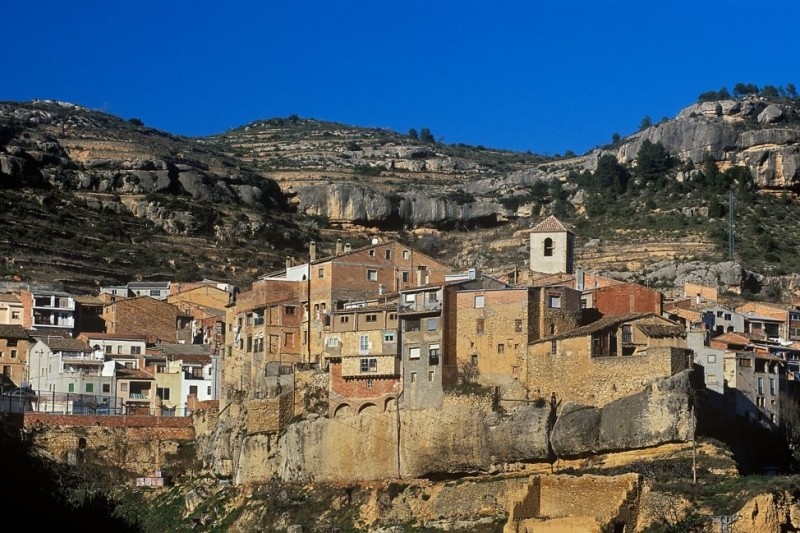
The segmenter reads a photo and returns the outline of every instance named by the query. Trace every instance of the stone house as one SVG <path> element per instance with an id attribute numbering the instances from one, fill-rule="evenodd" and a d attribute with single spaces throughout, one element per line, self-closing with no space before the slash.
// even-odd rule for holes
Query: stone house
<path id="1" fill-rule="evenodd" d="M 748 351 L 731 351 L 726 354 L 724 364 L 725 382 L 726 380 L 725 404 L 728 409 L 752 421 L 756 421 L 771 429 L 777 429 L 780 423 L 781 404 L 786 401 L 787 393 L 785 363 L 780 357 Z"/>
<path id="2" fill-rule="evenodd" d="M 691 363 L 691 351 L 686 348 L 685 328 L 653 313 L 640 313 L 631 315 L 605 317 L 595 322 L 571 331 L 533 341 L 529 347 L 527 375 L 527 388 L 532 397 L 547 399 L 554 393 L 557 399 L 598 406 L 640 391 L 655 379 L 668 377 L 688 368 Z"/>
<path id="3" fill-rule="evenodd" d="M 581 292 L 562 286 L 523 287 L 493 286 L 484 284 L 481 288 L 458 287 L 455 296 L 456 329 L 454 337 L 456 341 L 456 359 L 462 378 L 469 374 L 471 378 L 484 385 L 503 386 L 525 383 L 526 378 L 528 347 L 530 342 L 541 337 L 569 331 L 579 326 L 581 314 L 580 306 Z"/>
<path id="4" fill-rule="evenodd" d="M 18 387 L 29 383 L 28 367 L 29 349 L 31 340 L 25 328 L 19 324 L 0 324 L 0 368 L 3 378 L 2 382 L 8 384 L 12 383 Z"/>
<path id="5" fill-rule="evenodd" d="M 334 416 L 345 411 L 359 412 L 370 407 L 383 411 L 390 405 L 396 402 L 400 391 L 400 372 L 398 320 L 398 304 L 399 294 L 395 292 L 368 301 L 346 304 L 343 309 L 333 310 L 330 314 L 330 326 L 324 335 L 325 345 L 324 358 L 330 371 L 330 389 L 329 394 L 330 414 Z"/>
<path id="6" fill-rule="evenodd" d="M 146 336 L 151 343 L 158 342 L 191 343 L 191 326 L 193 318 L 174 305 L 162 300 L 158 300 L 148 296 L 137 297 L 118 300 L 105 306 L 103 310 L 103 318 L 106 324 L 106 332 L 114 334 Z"/>

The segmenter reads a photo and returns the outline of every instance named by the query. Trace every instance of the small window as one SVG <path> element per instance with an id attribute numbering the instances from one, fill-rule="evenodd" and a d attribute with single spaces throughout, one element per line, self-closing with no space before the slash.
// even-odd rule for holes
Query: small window
<path id="1" fill-rule="evenodd" d="M 150 289 L 149 294 L 151 297 L 157 297 L 161 295 L 160 290 L 151 290 Z"/>
<path id="2" fill-rule="evenodd" d="M 556 340 L 552 340 L 551 343 L 551 347 L 550 351 L 551 355 L 556 355 L 557 353 L 557 342 Z"/>
<path id="3" fill-rule="evenodd" d="M 285 306 L 285 313 L 288 315 L 295 315 L 296 311 L 296 307 L 294 306 Z"/>
<path id="4" fill-rule="evenodd" d="M 373 387 L 373 381 L 372 379 L 368 379 L 367 381 L 366 379 L 366 388 L 368 389 L 372 389 Z"/>
<path id="5" fill-rule="evenodd" d="M 548 295 L 548 307 L 558 309 L 556 308 L 561 308 L 561 296 L 559 295 Z"/>
<path id="6" fill-rule="evenodd" d="M 170 388 L 167 388 L 157 387 L 157 394 L 162 400 L 166 401 L 170 400 Z"/>
<path id="7" fill-rule="evenodd" d="M 485 323 L 483 318 L 480 318 L 476 320 L 476 333 L 478 334 L 482 334 L 484 333 Z"/>
<path id="8" fill-rule="evenodd" d="M 18 311 L 12 311 L 12 320 L 19 320 L 20 318 L 20 312 Z"/>
<path id="9" fill-rule="evenodd" d="M 392 331 L 388 331 L 384 332 L 383 342 L 386 343 L 394 343 L 395 341 L 395 332 L 393 329 Z"/>
<path id="10" fill-rule="evenodd" d="M 549 238 L 549 237 L 544 240 L 543 247 L 543 252 L 544 256 L 549 257 L 553 255 L 554 249 L 553 239 Z"/>
<path id="11" fill-rule="evenodd" d="M 415 294 L 411 293 L 408 293 L 407 295 L 406 293 L 404 299 L 406 303 L 415 303 L 416 299 Z"/>
<path id="12" fill-rule="evenodd" d="M 10 355 L 11 359 L 16 359 L 17 357 L 17 349 L 11 349 L 10 351 Z"/>
<path id="13" fill-rule="evenodd" d="M 330 347 L 338 347 L 339 345 L 339 339 L 336 337 L 331 337 L 327 339 L 327 346 Z"/>
<path id="14" fill-rule="evenodd" d="M 392 256 L 392 252 L 390 249 L 386 249 L 388 250 L 385 250 L 385 259 L 390 260 Z"/>
<path id="15" fill-rule="evenodd" d="M 318 278 L 322 279 L 323 277 L 324 279 L 324 268 L 319 268 L 318 271 Z"/>
<path id="16" fill-rule="evenodd" d="M 364 351 L 368 351 L 369 349 L 369 337 L 366 335 L 362 335 L 360 336 L 359 345 L 359 350 L 363 352 Z"/>
<path id="17" fill-rule="evenodd" d="M 716 317 L 720 318 L 723 317 L 723 311 L 716 311 Z"/>
<path id="18" fill-rule="evenodd" d="M 366 373 L 368 372 L 373 373 L 377 372 L 377 358 L 360 358 L 360 373 Z"/>
<path id="19" fill-rule="evenodd" d="M 377 270 L 372 269 L 368 269 L 367 272 L 367 279 L 370 281 L 377 281 L 378 279 L 378 274 Z"/>
<path id="20" fill-rule="evenodd" d="M 434 370 L 433 372 L 432 370 L 428 372 L 429 382 L 433 382 L 434 378 Z"/>
<path id="21" fill-rule="evenodd" d="M 514 325 L 515 332 L 522 332 L 522 320 L 520 319 L 516 319 Z"/>
<path id="22" fill-rule="evenodd" d="M 366 314 L 365 321 L 368 323 L 373 323 L 377 322 L 377 315 L 375 314 L 368 314 L 367 316 Z"/>
<path id="23" fill-rule="evenodd" d="M 707 362 L 710 364 L 715 364 L 716 362 L 716 356 L 715 354 L 711 354 L 707 356 Z"/>
<path id="24" fill-rule="evenodd" d="M 419 359 L 420 357 L 420 347 L 409 347 L 408 356 L 409 354 L 409 359 Z"/>
<path id="25" fill-rule="evenodd" d="M 122 345 L 118 345 L 117 348 L 117 354 L 122 354 L 123 352 L 123 347 Z"/>
<path id="26" fill-rule="evenodd" d="M 141 346 L 131 346 L 131 354 L 134 355 L 141 355 Z"/>
<path id="27" fill-rule="evenodd" d="M 397 314 L 393 312 L 388 314 L 388 320 L 392 321 L 397 319 Z"/>
<path id="28" fill-rule="evenodd" d="M 427 330 L 430 331 L 434 331 L 436 330 L 438 321 L 437 318 L 431 318 L 427 319 Z"/>
<path id="29" fill-rule="evenodd" d="M 112 354 L 112 346 L 110 345 L 106 345 L 104 348 L 105 353 L 108 354 Z"/>
<path id="30" fill-rule="evenodd" d="M 68 392 L 70 393 L 74 392 L 74 383 L 68 383 L 67 389 L 68 387 Z"/>
<path id="31" fill-rule="evenodd" d="M 405 283 L 409 282 L 409 272 L 407 271 L 402 271 L 401 274 L 401 281 Z"/>
<path id="32" fill-rule="evenodd" d="M 409 259 L 410 257 L 410 251 L 408 250 L 404 250 L 403 253 L 403 259 Z"/>
<path id="33" fill-rule="evenodd" d="M 342 323 L 348 323 L 349 321 L 349 315 L 342 315 L 339 320 L 341 324 Z"/>
<path id="34" fill-rule="evenodd" d="M 485 299 L 484 295 L 476 295 L 474 298 L 474 308 L 484 308 L 485 304 Z"/>
<path id="35" fill-rule="evenodd" d="M 725 313 L 724 318 L 726 320 L 731 320 L 731 314 L 729 313 Z"/>
<path id="36" fill-rule="evenodd" d="M 284 347 L 290 347 L 288 348 L 294 347 L 294 333 L 288 332 L 287 331 L 284 335 Z"/>
<path id="37" fill-rule="evenodd" d="M 739 367 L 748 368 L 752 366 L 752 362 L 750 359 L 746 358 L 741 358 L 743 359 L 739 359 Z"/>
<path id="38" fill-rule="evenodd" d="M 85 386 L 85 392 L 88 393 L 93 393 L 94 391 L 94 384 L 92 383 L 86 383 Z"/>
<path id="39" fill-rule="evenodd" d="M 370 257 L 375 257 L 376 252 L 375 251 L 374 249 L 370 249 L 368 253 Z"/>
<path id="40" fill-rule="evenodd" d="M 713 374 L 709 374 L 706 380 L 707 384 L 712 385 L 717 384 L 717 376 Z"/>
<path id="41" fill-rule="evenodd" d="M 417 372 L 411 372 L 410 380 L 412 384 L 416 382 Z"/>
<path id="42" fill-rule="evenodd" d="M 476 354 L 472 354 L 471 357 L 471 361 L 470 361 L 472 366 L 477 366 L 478 364 L 478 355 Z"/>
<path id="43" fill-rule="evenodd" d="M 428 295 L 428 301 L 431 302 L 438 302 L 438 293 L 436 292 L 429 292 Z"/>
<path id="44" fill-rule="evenodd" d="M 505 351 L 505 346 L 503 343 L 499 343 L 498 345 L 497 343 L 497 353 L 499 354 L 503 354 Z"/>
<path id="45" fill-rule="evenodd" d="M 108 394 L 106 393 L 110 393 L 110 384 L 105 383 L 103 384 L 102 385 L 102 392 Z"/>
<path id="46" fill-rule="evenodd" d="M 432 358 L 438 358 L 440 354 L 440 344 L 438 343 L 433 343 L 435 344 L 430 344 L 428 348 L 429 356 Z"/>

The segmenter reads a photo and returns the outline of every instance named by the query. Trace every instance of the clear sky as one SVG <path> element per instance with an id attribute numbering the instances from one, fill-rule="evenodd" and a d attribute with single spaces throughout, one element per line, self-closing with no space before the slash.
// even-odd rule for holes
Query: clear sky
<path id="1" fill-rule="evenodd" d="M 624 136 L 635 132 L 645 114 L 656 122 L 695 102 L 700 93 L 742 83 L 800 87 L 800 3 L 796 0 L 675 0 L 563 1 L 557 2 L 485 0 L 326 0 L 255 1 L 115 0 L 98 1 L 6 0 L 0 13 L 4 50 L 0 64 L 0 100 L 59 99 L 127 118 L 139 117 L 146 125 L 177 134 L 195 136 L 219 133 L 255 120 L 292 115 L 401 132 L 426 127 L 441 141 L 553 155 L 570 150 L 580 153 L 609 142 L 614 132 Z"/>

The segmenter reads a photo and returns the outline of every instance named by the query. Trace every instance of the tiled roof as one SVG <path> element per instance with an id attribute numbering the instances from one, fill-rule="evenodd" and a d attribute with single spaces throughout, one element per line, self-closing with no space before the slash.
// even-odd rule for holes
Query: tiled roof
<path id="1" fill-rule="evenodd" d="M 645 323 L 637 323 L 636 326 L 640 331 L 649 337 L 654 338 L 676 337 L 680 337 L 684 335 L 686 331 L 685 328 L 676 324 L 665 324 L 649 323 L 643 322 Z"/>
<path id="2" fill-rule="evenodd" d="M 84 305 L 93 305 L 100 306 L 105 304 L 99 297 L 92 295 L 77 295 L 73 297 L 75 302 Z"/>
<path id="3" fill-rule="evenodd" d="M 146 372 L 142 370 L 129 368 L 125 367 L 118 366 L 115 370 L 117 380 L 118 379 L 128 379 L 151 380 L 151 381 L 156 379 L 153 376 Z"/>
<path id="4" fill-rule="evenodd" d="M 29 337 L 24 327 L 20 325 L 14 325 L 0 324 L 0 338 L 11 339 L 26 339 Z"/>
<path id="5" fill-rule="evenodd" d="M 585 336 L 609 328 L 617 326 L 624 323 L 652 317 L 657 317 L 656 313 L 649 312 L 647 313 L 634 313 L 625 315 L 613 316 L 605 316 L 596 321 L 584 326 L 559 334 L 534 341 L 530 344 L 536 344 L 542 342 Z M 661 335 L 669 328 L 678 328 L 683 334 L 684 328 L 665 319 L 650 324 L 639 322 L 635 324 L 644 334 L 650 334 L 643 327 L 651 326 L 653 331 L 659 330 Z"/>
<path id="6" fill-rule="evenodd" d="M 41 339 L 45 340 L 49 338 L 72 338 L 71 331 L 60 328 L 38 327 L 37 328 L 28 330 L 30 336 L 37 339 Z"/>
<path id="7" fill-rule="evenodd" d="M 147 350 L 150 355 L 170 355 L 174 356 L 197 355 L 209 355 L 212 348 L 211 345 L 199 344 L 183 344 L 161 343 Z"/>
<path id="8" fill-rule="evenodd" d="M 16 294 L 10 293 L 0 293 L 0 302 L 19 303 L 21 303 L 18 296 Z"/>
<path id="9" fill-rule="evenodd" d="M 542 233 L 565 232 L 574 233 L 574 231 L 556 218 L 556 217 L 552 215 L 539 223 L 530 230 L 531 233 Z"/>
<path id="10" fill-rule="evenodd" d="M 52 338 L 46 342 L 51 351 L 90 352 L 94 351 L 83 342 L 77 339 L 69 338 Z"/>
<path id="11" fill-rule="evenodd" d="M 80 334 L 80 337 L 83 337 L 89 340 L 111 340 L 144 341 L 148 340 L 146 335 L 135 335 L 119 334 L 99 332 L 85 332 Z"/>

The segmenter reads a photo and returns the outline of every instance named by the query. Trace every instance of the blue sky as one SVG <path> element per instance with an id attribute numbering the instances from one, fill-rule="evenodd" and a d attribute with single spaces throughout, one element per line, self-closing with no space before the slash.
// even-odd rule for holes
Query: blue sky
<path id="1" fill-rule="evenodd" d="M 695 102 L 700 93 L 742 83 L 782 86 L 792 83 L 800 87 L 800 54 L 797 40 L 800 3 L 795 0 L 730 1 L 584 1 L 570 2 L 441 0 L 287 1 L 100 1 L 9 0 L 2 9 L 5 48 L 0 79 L 0 100 L 58 99 L 127 118 L 138 117 L 150 126 L 177 134 L 195 136 L 217 133 L 257 120 L 292 115 L 402 132 L 427 127 L 441 141 L 552 155 L 570 150 L 580 153 L 609 142 L 614 132 L 624 136 L 635 132 L 645 114 L 655 122 Z"/>

